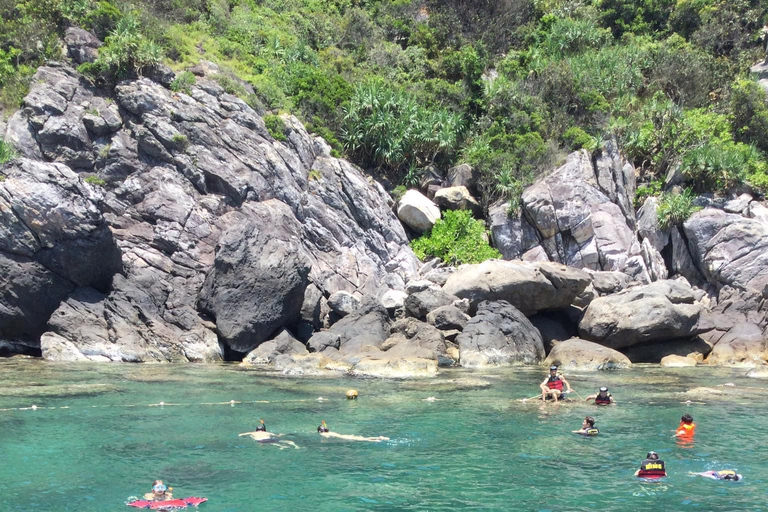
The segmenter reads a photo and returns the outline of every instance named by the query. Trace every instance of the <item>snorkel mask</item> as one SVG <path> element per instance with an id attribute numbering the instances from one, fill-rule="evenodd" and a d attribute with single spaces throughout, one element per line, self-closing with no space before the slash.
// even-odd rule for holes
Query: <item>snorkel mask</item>
<path id="1" fill-rule="evenodd" d="M 167 486 L 163 484 L 157 484 L 152 487 L 152 490 L 156 493 L 163 493 L 167 490 Z"/>

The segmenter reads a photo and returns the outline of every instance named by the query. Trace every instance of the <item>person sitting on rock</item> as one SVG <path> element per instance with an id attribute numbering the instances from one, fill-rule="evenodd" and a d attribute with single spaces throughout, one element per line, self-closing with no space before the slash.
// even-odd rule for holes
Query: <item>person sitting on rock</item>
<path id="1" fill-rule="evenodd" d="M 664 461 L 659 459 L 658 453 L 651 451 L 647 455 L 645 460 L 641 463 L 641 467 L 635 472 L 635 476 L 642 478 L 654 478 L 667 477 L 666 473 Z"/>
<path id="2" fill-rule="evenodd" d="M 597 394 L 590 395 L 584 400 L 588 402 L 588 401 L 593 400 L 595 405 L 608 405 L 615 404 L 615 402 L 607 387 L 600 387 Z"/>
<path id="3" fill-rule="evenodd" d="M 540 385 L 542 392 L 542 400 L 545 401 L 549 399 L 553 399 L 556 402 L 565 398 L 565 394 L 572 391 L 571 387 L 567 380 L 560 374 L 558 374 L 558 367 L 554 365 L 550 367 L 550 372 L 549 374 Z M 564 386 L 568 389 L 565 391 L 563 390 Z"/>
<path id="4" fill-rule="evenodd" d="M 595 426 L 595 419 L 590 416 L 586 416 L 583 422 L 581 429 L 573 431 L 571 432 L 586 436 L 595 436 L 599 434 L 599 430 Z"/>
<path id="5" fill-rule="evenodd" d="M 694 472 L 688 474 L 695 476 L 700 476 L 716 480 L 720 480 L 739 481 L 743 479 L 742 475 L 738 474 L 733 470 L 719 470 L 715 471 L 707 471 L 698 473 Z"/>
<path id="6" fill-rule="evenodd" d="M 296 449 L 300 449 L 298 445 L 292 441 L 280 439 L 283 434 L 276 434 L 268 432 L 263 419 L 260 419 L 259 425 L 257 426 L 255 431 L 243 433 L 239 434 L 239 437 L 248 436 L 260 443 L 269 444 L 273 444 L 282 450 L 288 447 L 292 447 Z"/>
<path id="7" fill-rule="evenodd" d="M 170 500 L 173 498 L 171 492 L 172 488 L 168 488 L 163 482 L 162 480 L 155 480 L 152 485 L 151 492 L 145 494 L 144 497 L 145 499 L 155 501 L 161 501 Z"/>
<path id="8" fill-rule="evenodd" d="M 323 437 L 328 438 L 334 438 L 346 440 L 357 441 L 380 442 L 389 440 L 390 438 L 382 436 L 372 437 L 368 437 L 353 435 L 342 434 L 331 432 L 327 426 L 325 421 L 323 420 L 317 430 Z"/>
<path id="9" fill-rule="evenodd" d="M 690 439 L 694 437 L 696 425 L 693 420 L 692 416 L 690 414 L 686 414 L 681 417 L 681 421 L 675 433 L 675 437 Z"/>

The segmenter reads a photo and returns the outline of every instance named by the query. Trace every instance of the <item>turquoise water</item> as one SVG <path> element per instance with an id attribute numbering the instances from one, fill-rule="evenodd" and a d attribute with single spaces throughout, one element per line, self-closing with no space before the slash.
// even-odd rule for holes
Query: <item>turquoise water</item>
<path id="1" fill-rule="evenodd" d="M 599 385 L 608 385 L 620 405 L 601 408 L 578 403 L 543 405 L 515 400 L 533 395 L 545 372 L 540 367 L 481 372 L 451 369 L 432 381 L 386 381 L 343 378 L 294 378 L 232 365 L 178 365 L 62 364 L 20 360 L 0 360 L 0 409 L 37 406 L 36 410 L 0 410 L 0 511 L 128 511 L 125 500 L 148 491 L 153 479 L 160 478 L 173 487 L 175 497 L 204 496 L 211 500 L 199 507 L 202 512 L 264 511 L 525 510 L 569 510 L 634 511 L 639 509 L 720 511 L 765 510 L 765 490 L 768 480 L 763 443 L 768 433 L 768 407 L 764 398 L 768 383 L 742 377 L 745 370 L 640 368 L 614 373 L 577 373 L 566 376 L 583 397 Z M 648 450 L 657 450 L 668 465 L 669 479 L 645 484 L 631 476 Z M 264 418 L 270 431 L 286 434 L 300 449 L 261 444 L 237 434 L 253 430 L 259 417 Z M 314 431 L 322 418 L 337 433 L 391 436 L 390 442 L 370 443 L 321 439 Z M 694 445 L 677 445 L 671 434 L 686 411 L 693 415 L 699 427 Z M 719 482 L 688 476 L 688 472 L 733 467 L 745 476 L 744 482 Z M 586 414 L 595 415 L 601 434 L 593 439 L 571 434 Z M 342 397 L 350 387 L 360 390 L 360 400 L 351 403 Z"/>

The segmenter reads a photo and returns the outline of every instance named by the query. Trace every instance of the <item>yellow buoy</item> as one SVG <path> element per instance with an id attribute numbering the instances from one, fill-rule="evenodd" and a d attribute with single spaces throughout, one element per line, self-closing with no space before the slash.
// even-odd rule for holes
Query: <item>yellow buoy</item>
<path id="1" fill-rule="evenodd" d="M 358 391 L 354 389 L 351 389 L 346 392 L 346 397 L 351 400 L 353 399 L 357 399 L 358 395 Z"/>

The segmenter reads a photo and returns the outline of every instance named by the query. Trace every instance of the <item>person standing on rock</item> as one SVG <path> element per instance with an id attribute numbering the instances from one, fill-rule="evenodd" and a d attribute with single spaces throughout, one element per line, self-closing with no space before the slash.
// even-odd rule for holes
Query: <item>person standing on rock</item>
<path id="1" fill-rule="evenodd" d="M 550 372 L 549 374 L 540 385 L 542 392 L 542 400 L 545 401 L 549 399 L 553 399 L 556 402 L 565 398 L 565 394 L 572 391 L 571 385 L 568 382 L 561 374 L 558 374 L 558 367 L 554 365 L 550 367 Z M 567 389 L 564 391 L 564 387 Z"/>
<path id="2" fill-rule="evenodd" d="M 600 387 L 597 394 L 590 395 L 584 400 L 588 402 L 592 400 L 595 405 L 610 405 L 615 404 L 615 402 L 607 387 Z"/>

